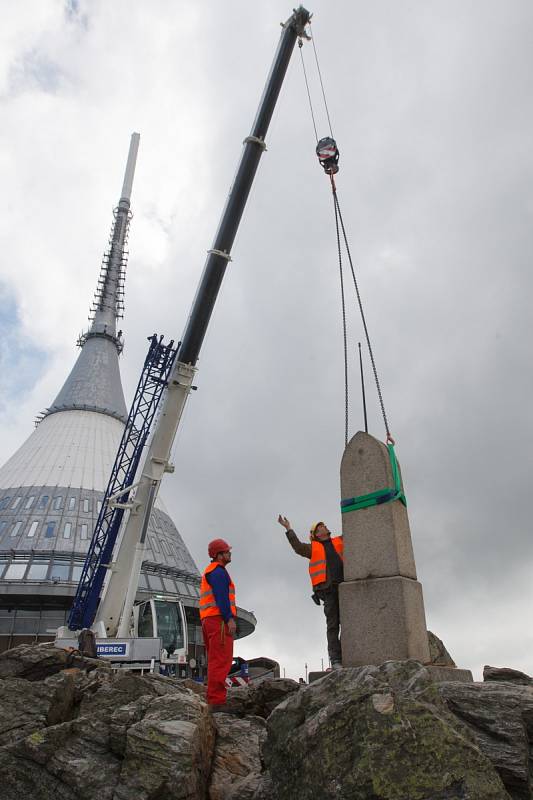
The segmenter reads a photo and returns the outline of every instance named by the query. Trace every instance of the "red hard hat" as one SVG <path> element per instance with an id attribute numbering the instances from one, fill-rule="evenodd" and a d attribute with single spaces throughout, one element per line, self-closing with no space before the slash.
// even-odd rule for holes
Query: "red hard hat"
<path id="1" fill-rule="evenodd" d="M 231 550 L 231 546 L 223 539 L 219 538 L 211 541 L 208 546 L 208 553 L 210 558 L 214 558 L 221 552 Z"/>

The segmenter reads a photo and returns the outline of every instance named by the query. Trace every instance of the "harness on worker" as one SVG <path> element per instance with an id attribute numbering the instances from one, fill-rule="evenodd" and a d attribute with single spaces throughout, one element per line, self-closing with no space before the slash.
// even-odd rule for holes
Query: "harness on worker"
<path id="1" fill-rule="evenodd" d="M 401 479 L 394 449 L 395 441 L 391 434 L 365 315 L 341 210 L 334 176 L 339 172 L 339 150 L 334 137 L 314 37 L 309 35 L 312 42 L 315 58 L 330 135 L 319 139 L 309 85 L 302 50 L 302 39 L 298 41 L 307 93 L 316 140 L 316 154 L 321 165 L 329 179 L 333 198 L 339 269 L 343 332 L 345 395 L 345 445 L 348 445 L 349 419 L 348 352 L 345 289 L 342 248 L 343 242 L 348 260 L 370 360 L 385 430 L 385 439 L 390 462 L 394 486 L 381 489 L 362 496 L 343 499 L 341 503 L 341 513 L 345 513 L 398 500 L 406 506 L 406 499 L 402 489 Z M 362 360 L 360 360 L 365 420 L 365 430 L 367 430 Z M 359 342 L 359 354 L 361 346 Z"/>

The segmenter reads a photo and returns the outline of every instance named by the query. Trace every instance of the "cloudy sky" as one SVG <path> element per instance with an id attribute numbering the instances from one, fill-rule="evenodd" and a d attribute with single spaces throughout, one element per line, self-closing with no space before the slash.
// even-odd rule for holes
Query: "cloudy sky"
<path id="1" fill-rule="evenodd" d="M 316 2 L 312 25 L 341 159 L 338 187 L 405 484 L 418 574 L 423 586 L 428 626 L 443 639 L 459 665 L 479 671 L 483 664 L 512 666 L 533 673 L 532 407 L 533 102 L 533 7 L 528 0 Z M 31 433 L 35 415 L 51 403 L 74 361 L 76 336 L 84 328 L 121 182 L 131 131 L 142 133 L 133 195 L 122 373 L 127 399 L 131 399 L 146 349 L 146 336 L 156 331 L 178 340 L 277 44 L 280 23 L 293 9 L 284 2 L 128 0 L 27 0 L 23 5 L 0 0 L 0 185 L 0 371 L 0 463 Z M 215 536 L 226 536 L 235 548 L 232 570 L 240 605 L 257 613 L 257 632 L 238 646 L 239 654 L 274 656 L 293 678 L 326 659 L 324 618 L 310 600 L 306 563 L 291 551 L 275 518 L 285 513 L 304 538 L 311 522 L 320 518 L 339 531 L 339 466 L 344 444 L 344 393 L 341 315 L 333 213 L 328 183 L 314 157 L 315 144 L 299 53 L 295 51 L 204 347 L 197 382 L 174 448 L 176 474 L 165 479 L 162 494 L 199 568 L 204 567 L 206 542 Z M 311 47 L 303 48 L 321 137 L 328 134 Z M 366 357 L 370 433 L 384 438 Z M 350 434 L 363 427 L 356 370 L 352 372 Z M 350 358 L 354 368 L 361 327 L 349 292 Z"/>

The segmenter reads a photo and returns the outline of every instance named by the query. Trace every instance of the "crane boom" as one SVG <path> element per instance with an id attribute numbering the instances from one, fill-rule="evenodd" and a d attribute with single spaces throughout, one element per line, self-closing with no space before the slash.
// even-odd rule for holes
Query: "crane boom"
<path id="1" fill-rule="evenodd" d="M 300 5 L 282 27 L 282 34 L 250 134 L 244 141 L 244 147 L 214 241 L 208 255 L 167 387 L 160 414 L 138 481 L 134 504 L 123 528 L 122 536 L 105 592 L 99 607 L 96 622 L 98 629 L 109 636 L 126 636 L 129 629 L 132 603 L 139 577 L 143 535 L 164 473 L 173 469 L 169 462 L 172 446 L 192 384 L 201 347 L 225 272 L 233 244 L 262 153 L 265 149 L 265 138 L 297 38 L 306 37 L 305 28 L 310 19 L 310 13 Z"/>

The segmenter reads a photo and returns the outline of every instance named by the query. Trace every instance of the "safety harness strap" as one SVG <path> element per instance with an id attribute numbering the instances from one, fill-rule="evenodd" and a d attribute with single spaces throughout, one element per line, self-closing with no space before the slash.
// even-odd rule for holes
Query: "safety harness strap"
<path id="1" fill-rule="evenodd" d="M 394 488 L 386 488 L 357 497 L 341 500 L 341 513 L 345 513 L 397 500 L 400 500 L 405 507 L 407 505 L 405 496 L 402 490 L 399 471 L 393 444 L 388 444 L 387 447 L 389 454 L 394 484 Z"/>

